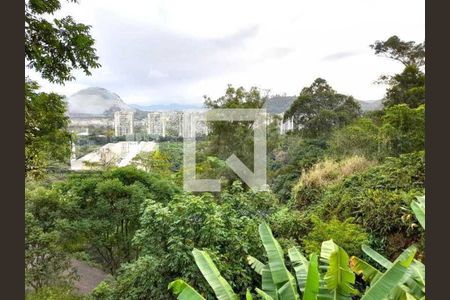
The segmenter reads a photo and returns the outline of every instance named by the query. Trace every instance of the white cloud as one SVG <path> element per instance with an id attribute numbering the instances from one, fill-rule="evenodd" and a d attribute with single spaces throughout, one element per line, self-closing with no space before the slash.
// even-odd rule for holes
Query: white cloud
<path id="1" fill-rule="evenodd" d="M 296 94 L 317 77 L 326 78 L 338 92 L 350 94 L 359 99 L 380 99 L 386 89 L 373 83 L 381 74 L 401 71 L 401 65 L 387 59 L 375 56 L 369 46 L 373 42 L 395 34 L 406 40 L 423 41 L 425 36 L 424 0 L 387 0 L 371 1 L 349 0 L 344 1 L 326 0 L 307 1 L 303 0 L 284 1 L 238 0 L 223 1 L 147 0 L 82 0 L 77 4 L 66 4 L 59 15 L 72 14 L 77 21 L 92 25 L 92 31 L 102 66 L 89 77 L 77 72 L 77 80 L 68 83 L 63 87 L 42 82 L 43 89 L 52 90 L 69 95 L 78 89 L 89 86 L 100 86 L 117 93 L 127 102 L 145 104 L 179 102 L 200 103 L 204 94 L 214 97 L 222 95 L 228 83 L 247 87 L 256 86 L 278 93 Z"/>

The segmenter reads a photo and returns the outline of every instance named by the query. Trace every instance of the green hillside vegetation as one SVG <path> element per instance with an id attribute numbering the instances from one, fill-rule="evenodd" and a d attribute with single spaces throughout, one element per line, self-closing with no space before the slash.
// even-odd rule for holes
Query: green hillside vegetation
<path id="1" fill-rule="evenodd" d="M 99 300 L 190 299 L 378 299 L 425 299 L 425 245 L 425 152 L 424 45 L 405 41 L 393 36 L 372 46 L 376 54 L 402 62 L 404 70 L 398 74 L 381 77 L 388 85 L 382 110 L 364 113 L 353 96 L 339 93 L 324 79 L 318 78 L 307 87 L 301 87 L 284 117 L 294 117 L 297 129 L 281 136 L 274 122 L 267 127 L 268 192 L 253 192 L 226 165 L 225 160 L 234 152 L 251 170 L 253 162 L 252 124 L 248 122 L 212 122 L 208 136 L 197 143 L 196 166 L 199 178 L 220 178 L 222 191 L 213 193 L 190 193 L 183 191 L 183 144 L 178 141 L 163 141 L 156 152 L 139 154 L 130 166 L 108 167 L 75 173 L 68 171 L 71 137 L 62 97 L 53 93 L 40 93 L 36 83 L 27 79 L 25 85 L 25 162 L 26 180 L 25 203 L 25 266 L 27 299 L 95 299 Z M 61 7 L 58 0 L 45 5 L 40 1 L 28 0 L 26 4 L 26 56 L 30 67 L 52 82 L 63 83 L 73 78 L 73 70 L 80 69 L 89 75 L 91 70 L 99 66 L 89 26 L 77 23 L 70 17 L 48 22 L 42 16 L 56 11 Z M 211 108 L 261 108 L 267 100 L 258 88 L 234 87 L 230 85 L 221 98 L 205 98 L 205 106 Z M 70 264 L 73 258 L 81 259 L 111 274 L 89 295 L 78 295 L 74 285 L 78 278 Z M 50 64 L 47 57 L 57 57 Z"/>

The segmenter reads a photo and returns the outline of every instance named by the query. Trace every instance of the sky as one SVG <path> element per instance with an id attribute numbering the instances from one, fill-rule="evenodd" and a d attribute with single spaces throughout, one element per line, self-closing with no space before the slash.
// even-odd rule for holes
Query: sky
<path id="1" fill-rule="evenodd" d="M 398 35 L 401 39 L 423 42 L 425 38 L 425 0 L 297 0 L 293 1 L 235 0 L 220 1 L 212 0 L 79 0 L 77 4 L 63 2 L 63 7 L 55 16 L 72 15 L 76 21 L 91 25 L 101 68 L 93 71 L 91 76 L 86 76 L 81 72 L 74 72 L 76 79 L 63 85 L 52 84 L 39 78 L 38 74 L 29 70 L 25 71 L 31 78 L 39 81 L 43 91 L 53 91 L 68 96 L 84 88 L 96 86 L 105 88 L 118 94 L 127 103 L 146 105 L 173 103 L 201 104 L 204 94 L 214 99 L 224 94 L 228 84 L 249 88 L 255 86 L 271 94 L 298 95 L 302 88 L 309 85 L 318 77 L 326 79 L 331 86 L 340 93 L 351 95 L 360 100 L 374 100 L 383 98 L 386 87 L 374 83 L 381 74 L 393 74 L 402 71 L 402 64 L 386 58 L 375 56 L 369 45 L 378 40 L 384 40 L 393 35 Z"/>

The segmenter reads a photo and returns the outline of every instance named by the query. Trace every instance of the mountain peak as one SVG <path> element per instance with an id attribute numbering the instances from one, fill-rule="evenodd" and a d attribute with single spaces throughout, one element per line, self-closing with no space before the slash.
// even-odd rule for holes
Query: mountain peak
<path id="1" fill-rule="evenodd" d="M 68 108 L 70 115 L 109 115 L 115 111 L 122 110 L 131 111 L 135 111 L 137 110 L 129 106 L 121 99 L 119 95 L 104 88 L 98 87 L 90 87 L 81 90 L 67 98 Z"/>

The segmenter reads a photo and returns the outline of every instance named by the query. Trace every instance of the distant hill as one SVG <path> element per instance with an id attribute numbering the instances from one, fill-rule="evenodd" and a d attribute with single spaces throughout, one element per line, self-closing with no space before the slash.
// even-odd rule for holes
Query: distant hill
<path id="1" fill-rule="evenodd" d="M 172 104 L 166 104 L 146 105 L 148 106 L 135 104 L 130 104 L 131 107 L 144 111 L 180 111 L 188 109 L 200 109 L 204 106 L 200 105 L 186 104 L 174 103 L 170 103 Z"/>
<path id="2" fill-rule="evenodd" d="M 369 111 L 381 110 L 383 108 L 383 104 L 381 99 L 379 100 L 366 101 L 360 100 L 356 100 L 360 103 L 362 111 L 364 112 Z"/>
<path id="3" fill-rule="evenodd" d="M 297 97 L 298 96 L 274 96 L 267 99 L 267 100 L 264 106 L 269 114 L 278 114 L 283 113 L 288 110 Z M 365 101 L 363 100 L 357 100 L 360 104 L 363 112 L 370 111 L 378 110 L 382 109 L 383 105 L 382 104 L 382 100 Z"/>
<path id="4" fill-rule="evenodd" d="M 137 111 L 136 109 L 126 104 L 120 97 L 120 96 L 106 89 L 98 87 L 91 87 L 79 91 L 76 93 L 66 98 L 68 106 L 69 115 L 73 117 L 76 116 L 109 116 L 113 115 L 115 111 Z"/>
<path id="5" fill-rule="evenodd" d="M 295 96 L 274 96 L 267 99 L 263 107 L 266 108 L 267 113 L 272 114 L 278 114 L 283 113 L 287 110 L 288 110 L 297 97 Z"/>
<path id="6" fill-rule="evenodd" d="M 65 98 L 68 104 L 68 109 L 70 117 L 112 117 L 115 111 L 132 111 L 136 113 L 135 118 L 140 119 L 145 118 L 148 111 L 180 111 L 188 109 L 201 109 L 203 105 L 177 103 L 149 105 L 126 104 L 117 94 L 103 88 L 97 87 L 91 87 L 79 91 L 69 97 Z M 279 114 L 284 112 L 290 107 L 297 97 L 295 96 L 273 96 L 267 100 L 264 106 L 269 114 Z M 382 100 L 368 101 L 357 100 L 361 105 L 362 111 L 370 111 L 377 110 L 382 108 Z"/>

